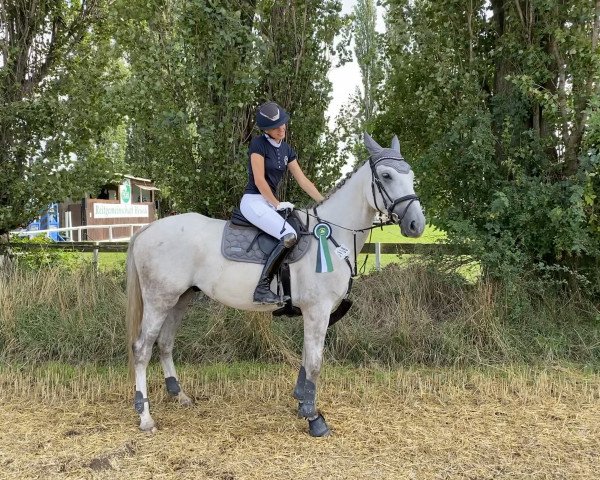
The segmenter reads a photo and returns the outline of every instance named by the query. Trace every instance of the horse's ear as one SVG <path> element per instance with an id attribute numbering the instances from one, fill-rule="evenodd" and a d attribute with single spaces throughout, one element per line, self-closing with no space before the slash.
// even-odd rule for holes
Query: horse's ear
<path id="1" fill-rule="evenodd" d="M 391 148 L 396 151 L 400 154 L 400 143 L 398 138 L 395 134 L 392 140 L 391 147 Z"/>
<path id="2" fill-rule="evenodd" d="M 375 155 L 381 151 L 382 147 L 374 140 L 372 138 L 368 133 L 364 132 L 364 143 L 367 149 L 371 155 Z"/>

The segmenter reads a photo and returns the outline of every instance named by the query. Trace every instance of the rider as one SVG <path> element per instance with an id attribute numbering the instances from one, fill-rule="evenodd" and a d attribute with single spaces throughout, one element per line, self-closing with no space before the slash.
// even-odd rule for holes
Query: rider
<path id="1" fill-rule="evenodd" d="M 265 232 L 280 240 L 266 261 L 253 297 L 254 303 L 267 304 L 275 304 L 281 301 L 270 289 L 271 281 L 288 253 L 297 241 L 297 234 L 288 222 L 283 220 L 277 211 L 293 210 L 294 206 L 291 202 L 280 202 L 275 196 L 278 186 L 288 168 L 301 188 L 315 201 L 320 201 L 324 198 L 314 185 L 304 174 L 297 161 L 297 154 L 291 146 L 284 141 L 289 114 L 275 102 L 267 102 L 259 107 L 256 114 L 256 124 L 264 133 L 253 138 L 249 146 L 248 182 L 241 200 L 240 209 L 246 219 Z"/>

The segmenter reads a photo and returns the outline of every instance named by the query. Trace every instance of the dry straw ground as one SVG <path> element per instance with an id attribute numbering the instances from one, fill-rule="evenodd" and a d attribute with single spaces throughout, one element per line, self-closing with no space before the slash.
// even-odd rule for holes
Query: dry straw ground
<path id="1" fill-rule="evenodd" d="M 138 432 L 131 402 L 131 388 L 124 371 L 86 367 L 77 368 L 54 365 L 19 370 L 11 366 L 0 370 L 0 477 L 8 479 L 49 478 L 202 479 L 363 479 L 597 479 L 600 471 L 600 375 L 562 368 L 403 369 L 396 371 L 328 367 L 323 376 L 320 405 L 335 433 L 327 439 L 310 439 L 305 422 L 295 418 L 295 404 L 290 395 L 295 373 L 290 367 L 239 364 L 232 366 L 186 366 L 180 370 L 184 387 L 196 398 L 195 406 L 185 410 L 166 398 L 157 367 L 151 368 L 153 413 L 160 430 L 154 435 Z"/>

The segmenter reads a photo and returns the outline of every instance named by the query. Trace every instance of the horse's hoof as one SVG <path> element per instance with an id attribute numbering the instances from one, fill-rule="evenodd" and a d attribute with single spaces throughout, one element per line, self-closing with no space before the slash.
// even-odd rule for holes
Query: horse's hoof
<path id="1" fill-rule="evenodd" d="M 142 420 L 139 427 L 142 431 L 150 433 L 155 433 L 157 429 L 156 428 L 154 420 L 150 418 L 149 420 Z"/>
<path id="2" fill-rule="evenodd" d="M 178 400 L 181 406 L 188 407 L 193 406 L 193 400 L 191 399 L 185 394 L 181 391 L 178 395 Z"/>
<path id="3" fill-rule="evenodd" d="M 309 423 L 309 432 L 311 436 L 316 437 L 326 437 L 330 435 L 331 431 L 326 423 L 324 418 L 322 414 L 319 414 L 317 418 L 308 421 Z"/>

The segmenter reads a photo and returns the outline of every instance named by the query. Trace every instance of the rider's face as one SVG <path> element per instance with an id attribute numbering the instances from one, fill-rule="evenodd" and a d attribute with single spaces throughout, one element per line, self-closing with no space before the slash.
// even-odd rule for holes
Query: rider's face
<path id="1" fill-rule="evenodd" d="M 287 125 L 285 124 L 282 125 L 276 128 L 270 129 L 265 131 L 270 137 L 277 141 L 282 141 L 285 137 Z"/>

